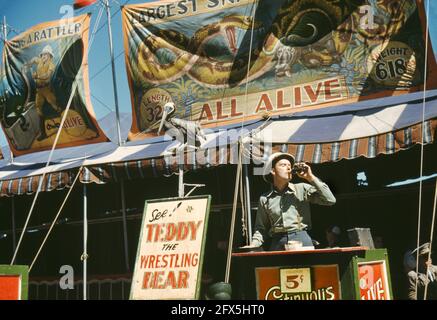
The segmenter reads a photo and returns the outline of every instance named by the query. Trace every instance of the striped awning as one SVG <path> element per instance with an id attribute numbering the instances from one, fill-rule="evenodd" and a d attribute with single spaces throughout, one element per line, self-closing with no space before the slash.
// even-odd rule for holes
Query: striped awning
<path id="1" fill-rule="evenodd" d="M 50 165 L 45 168 L 45 162 L 48 156 L 47 152 L 34 155 L 30 154 L 15 159 L 14 163 L 9 163 L 0 168 L 0 180 L 2 184 L 0 196 L 8 196 L 16 194 L 30 194 L 36 191 L 43 173 L 46 173 L 42 191 L 50 191 L 58 188 L 60 189 L 70 186 L 76 174 L 79 167 L 85 167 L 80 176 L 81 183 L 105 183 L 112 181 L 139 179 L 163 176 L 177 172 L 179 167 L 178 163 L 184 163 L 184 170 L 194 170 L 232 163 L 237 163 L 238 151 L 237 141 L 241 135 L 247 134 L 263 122 L 258 120 L 242 124 L 224 127 L 207 132 L 207 148 L 185 153 L 181 156 L 174 154 L 171 149 L 178 146 L 179 142 L 175 141 L 168 137 L 153 138 L 146 141 L 130 143 L 120 146 L 108 143 L 90 147 L 86 146 L 62 149 L 62 153 L 57 151 Z"/>
<path id="2" fill-rule="evenodd" d="M 417 124 L 407 128 L 384 134 L 332 143 L 312 144 L 303 144 L 277 143 L 267 147 L 264 143 L 259 146 L 245 144 L 246 150 L 251 150 L 249 162 L 260 165 L 273 152 L 287 152 L 293 154 L 297 161 L 303 161 L 313 163 L 319 163 L 333 161 L 337 161 L 341 159 L 351 159 L 361 156 L 372 158 L 380 154 L 390 154 L 413 146 L 421 142 L 422 124 Z M 167 176 L 178 172 L 179 168 L 177 156 L 173 155 L 164 157 L 133 161 L 117 162 L 86 167 L 89 171 L 86 176 L 80 177 L 83 183 L 93 182 L 98 183 L 105 183 L 111 181 L 129 180 L 159 177 L 163 175 Z M 238 164 L 238 144 L 231 144 L 225 148 L 200 150 L 195 152 L 185 153 L 183 170 L 194 170 L 229 164 L 234 165 Z M 437 119 L 425 121 L 425 131 L 424 144 L 434 143 L 437 135 Z"/>
<path id="3" fill-rule="evenodd" d="M 29 195 L 35 193 L 42 178 L 42 175 L 38 175 L 36 176 L 32 176 L 15 179 L 7 180 L 0 180 L 0 197 L 3 196 L 25 195 L 25 194 Z M 74 170 L 64 171 L 48 174 L 46 174 L 42 183 L 41 188 L 42 192 L 46 191 L 61 190 L 67 188 L 71 186 L 77 173 L 78 168 Z"/>
<path id="4" fill-rule="evenodd" d="M 436 137 L 437 101 L 437 92 L 431 91 L 423 101 L 422 93 L 417 93 L 401 96 L 366 101 L 355 104 L 340 106 L 319 112 L 313 110 L 275 119 L 265 126 L 261 131 L 254 134 L 251 142 L 259 147 L 253 149 L 258 151 L 257 156 L 265 159 L 271 152 L 280 151 L 286 151 L 294 155 L 297 161 L 304 161 L 314 163 L 318 163 L 343 159 L 351 159 L 361 156 L 370 158 L 375 157 L 379 154 L 390 154 L 423 142 L 425 144 L 434 142 Z M 424 125 L 422 142 L 422 121 Z"/>
<path id="5" fill-rule="evenodd" d="M 80 179 L 82 183 L 105 183 L 111 181 L 130 180 L 168 176 L 178 172 L 180 167 L 185 171 L 190 171 L 215 167 L 221 165 L 234 164 L 238 164 L 238 144 L 232 144 L 224 147 L 204 149 L 185 153 L 181 156 L 173 154 L 155 158 L 131 161 L 106 163 L 86 167 L 87 169 Z"/>
<path id="6" fill-rule="evenodd" d="M 401 150 L 407 149 L 417 144 L 422 142 L 422 124 L 420 123 L 410 127 L 392 132 L 373 136 L 330 143 L 306 144 L 279 144 L 275 143 L 271 149 L 264 148 L 262 157 L 266 159 L 271 152 L 287 152 L 295 156 L 296 161 L 303 161 L 313 163 L 319 163 L 333 161 L 337 161 L 343 159 L 351 159 L 363 156 L 369 158 L 373 158 L 380 154 L 391 154 Z M 434 143 L 437 135 L 437 119 L 432 119 L 424 123 L 424 135 L 423 144 Z"/>
<path id="7" fill-rule="evenodd" d="M 80 177 L 81 183 L 106 183 L 112 181 L 144 179 L 171 175 L 183 167 L 184 171 L 203 169 L 224 165 L 235 165 L 238 161 L 238 140 L 243 136 L 246 163 L 261 164 L 272 152 L 285 151 L 294 155 L 297 161 L 319 163 L 344 159 L 351 159 L 361 156 L 371 158 L 381 154 L 391 154 L 423 142 L 425 144 L 434 143 L 437 136 L 437 92 L 428 92 L 425 104 L 422 98 L 423 92 L 362 102 L 319 110 L 311 110 L 254 122 L 246 125 L 236 125 L 209 132 L 207 141 L 202 148 L 195 151 L 187 152 L 181 156 L 169 151 L 179 144 L 178 142 L 163 138 L 138 142 L 122 146 L 110 145 L 103 145 L 96 151 L 78 149 L 74 150 L 63 149 L 62 160 L 56 158 L 53 164 L 46 168 L 40 163 L 32 163 L 32 156 L 27 154 L 27 166 L 9 166 L 0 167 L 0 196 L 30 194 L 36 191 L 43 172 L 47 173 L 41 190 L 48 191 L 69 187 L 81 165 L 85 168 Z M 422 119 L 424 119 L 424 133 L 422 141 Z M 65 158 L 65 154 L 72 158 L 70 162 Z M 47 156 L 39 155 L 42 160 Z"/>

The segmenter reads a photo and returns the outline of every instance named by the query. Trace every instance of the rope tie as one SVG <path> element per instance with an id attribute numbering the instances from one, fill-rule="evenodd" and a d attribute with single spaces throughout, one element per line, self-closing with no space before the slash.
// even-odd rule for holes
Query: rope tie
<path id="1" fill-rule="evenodd" d="M 427 71 L 428 51 L 429 29 L 429 18 L 428 14 L 429 10 L 429 0 L 427 2 L 427 6 L 425 10 L 426 27 L 425 36 L 425 48 L 424 71 L 423 89 L 422 112 L 422 120 L 421 125 L 422 129 L 421 142 L 420 165 L 420 171 L 419 192 L 418 215 L 417 232 L 416 247 L 418 248 L 420 245 L 421 214 L 422 200 L 422 181 L 423 173 L 424 151 L 424 138 L 425 130 L 424 132 L 425 114 L 426 97 L 427 79 Z M 416 255 L 416 274 L 418 274 L 419 264 L 419 250 L 417 250 Z M 416 276 L 415 286 L 416 298 L 417 296 L 418 283 L 418 279 Z M 425 288 L 424 299 L 426 299 L 427 289 L 427 285 Z"/>

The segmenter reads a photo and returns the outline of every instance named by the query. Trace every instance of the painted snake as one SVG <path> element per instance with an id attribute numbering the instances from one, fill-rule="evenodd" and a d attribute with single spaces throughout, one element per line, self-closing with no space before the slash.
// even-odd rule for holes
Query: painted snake
<path id="1" fill-rule="evenodd" d="M 148 35 L 138 48 L 137 72 L 140 80 L 147 84 L 159 85 L 172 82 L 181 77 L 186 75 L 203 86 L 213 88 L 222 88 L 239 85 L 257 78 L 270 71 L 277 62 L 276 55 L 280 48 L 292 48 L 302 64 L 308 67 L 317 67 L 321 65 L 328 65 L 345 50 L 351 38 L 352 32 L 358 32 L 361 36 L 371 39 L 380 37 L 382 33 L 391 34 L 379 23 L 380 28 L 367 32 L 356 27 L 358 15 L 357 11 L 360 6 L 367 3 L 365 0 L 286 0 L 278 11 L 276 17 L 265 34 L 264 40 L 250 52 L 252 65 L 248 66 L 249 53 L 243 53 L 237 50 L 235 38 L 235 29 L 251 30 L 260 28 L 260 23 L 254 22 L 251 17 L 234 14 L 225 16 L 221 21 L 207 25 L 201 28 L 190 38 L 175 30 L 159 30 Z M 229 50 L 232 54 L 232 59 L 221 60 L 207 55 L 205 49 L 209 41 L 220 36 L 227 40 Z M 170 51 L 173 56 L 170 62 L 160 62 L 157 57 L 157 52 L 162 49 Z M 396 0 L 378 0 L 378 5 L 389 7 L 391 12 L 400 9 L 393 4 Z"/>
<path id="2" fill-rule="evenodd" d="M 195 81 L 207 87 L 215 88 L 227 87 L 230 77 L 240 70 L 239 64 L 247 63 L 247 57 L 230 61 L 223 61 L 207 56 L 205 52 L 205 45 L 212 39 L 219 36 L 224 37 L 228 42 L 229 49 L 233 54 L 237 53 L 235 30 L 237 28 L 248 30 L 252 29 L 252 18 L 247 16 L 237 15 L 230 15 L 225 17 L 219 22 L 207 25 L 198 30 L 191 39 L 174 30 L 160 30 L 157 35 L 153 34 L 149 35 L 138 48 L 138 67 L 141 80 L 150 83 L 158 85 L 172 82 L 177 79 L 186 74 Z M 262 54 L 252 67 L 248 76 L 249 80 L 256 78 L 268 71 L 270 67 L 269 64 L 275 56 L 266 54 Z M 168 49 L 176 56 L 171 63 L 159 63 L 156 57 L 156 52 L 160 49 Z M 254 28 L 258 28 L 260 25 L 255 23 Z"/>

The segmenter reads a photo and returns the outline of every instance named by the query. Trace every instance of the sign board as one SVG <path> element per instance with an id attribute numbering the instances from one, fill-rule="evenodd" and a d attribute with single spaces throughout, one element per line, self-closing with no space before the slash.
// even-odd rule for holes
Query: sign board
<path id="1" fill-rule="evenodd" d="M 255 269 L 256 278 L 257 294 L 258 300 L 337 300 L 341 299 L 341 292 L 340 287 L 338 265 L 313 265 L 299 268 L 291 267 L 263 267 Z"/>
<path id="2" fill-rule="evenodd" d="M 360 298 L 362 300 L 391 300 L 388 281 L 386 264 L 384 260 L 380 261 L 375 261 L 358 263 L 358 272 L 359 280 Z"/>
<path id="3" fill-rule="evenodd" d="M 202 272 L 203 256 L 210 204 L 210 196 L 198 196 L 186 198 L 174 198 L 151 200 L 146 201 L 144 212 L 131 289 L 130 299 L 146 300 L 177 299 L 198 299 L 200 295 L 200 280 Z"/>
<path id="4" fill-rule="evenodd" d="M 0 265 L 0 300 L 20 300 L 27 299 L 28 295 L 28 266 L 20 266 Z"/>

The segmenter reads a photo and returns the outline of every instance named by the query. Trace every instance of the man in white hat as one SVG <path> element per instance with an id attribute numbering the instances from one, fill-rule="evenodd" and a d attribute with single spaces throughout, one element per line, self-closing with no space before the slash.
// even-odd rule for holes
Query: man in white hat
<path id="1" fill-rule="evenodd" d="M 431 250 L 429 241 L 412 251 L 412 256 L 416 257 L 418 250 L 419 259 L 418 268 L 418 272 L 415 271 L 416 267 L 414 264 L 414 270 L 410 270 L 407 275 L 408 279 L 408 299 L 413 300 L 423 300 L 424 298 L 425 287 L 427 286 L 427 300 L 437 300 L 437 266 L 433 265 L 431 258 L 429 258 Z"/>
<path id="2" fill-rule="evenodd" d="M 292 171 L 295 161 L 294 157 L 290 154 L 286 153 L 274 153 L 269 158 L 264 167 L 264 180 L 272 184 L 272 189 L 261 195 L 259 202 L 255 225 L 253 239 L 251 243 L 248 247 L 261 247 L 267 239 L 271 238 L 271 244 L 269 250 L 284 250 L 285 246 L 288 242 L 293 240 L 302 242 L 302 246 L 313 246 L 312 240 L 307 231 L 311 226 L 310 203 L 322 205 L 332 205 L 336 203 L 336 199 L 327 185 L 318 179 L 312 172 L 311 167 L 304 163 L 298 164 L 297 176 L 306 180 L 309 183 L 302 183 L 294 184 L 290 182 L 292 178 Z"/>
<path id="3" fill-rule="evenodd" d="M 45 130 L 45 116 L 43 110 L 43 106 L 46 100 L 54 109 L 57 113 L 61 114 L 62 110 L 58 107 L 56 97 L 52 90 L 51 83 L 51 79 L 55 70 L 55 65 L 53 62 L 53 57 L 54 57 L 52 49 L 50 45 L 46 45 L 41 52 L 39 56 L 32 59 L 29 64 L 36 64 L 36 70 L 32 74 L 32 75 L 36 84 L 36 89 L 35 106 L 40 118 L 40 136 L 36 139 L 40 141 L 48 137 Z"/>

